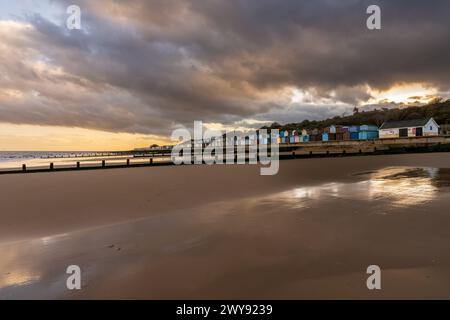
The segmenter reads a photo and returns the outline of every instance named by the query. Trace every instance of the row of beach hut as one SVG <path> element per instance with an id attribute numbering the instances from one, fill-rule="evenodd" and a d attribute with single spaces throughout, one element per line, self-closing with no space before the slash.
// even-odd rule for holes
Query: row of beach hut
<path id="1" fill-rule="evenodd" d="M 225 139 L 235 139 L 227 142 L 236 145 L 253 145 L 258 142 L 261 144 L 293 144 L 309 142 L 363 140 L 373 140 L 377 139 L 434 136 L 439 135 L 440 127 L 433 118 L 428 118 L 424 119 L 419 119 L 396 121 L 385 121 L 379 129 L 377 125 L 354 125 L 348 126 L 332 125 L 323 129 L 303 130 L 299 129 L 289 130 L 279 130 L 279 135 L 274 137 L 268 132 L 263 133 L 258 131 L 256 134 L 233 136 Z M 215 138 L 210 141 L 193 141 L 193 145 L 223 145 L 223 139 L 219 139 Z"/>
<path id="2" fill-rule="evenodd" d="M 281 144 L 288 144 L 316 141 L 333 141 L 356 140 L 369 140 L 378 139 L 379 135 L 378 127 L 373 125 L 349 126 L 337 126 L 333 125 L 323 129 L 314 129 L 309 131 L 304 129 L 302 130 L 281 130 L 279 134 L 278 143 Z"/>
<path id="3" fill-rule="evenodd" d="M 373 125 L 349 126 L 338 126 L 333 125 L 324 129 L 302 130 L 279 130 L 279 137 L 272 137 L 269 133 L 245 136 L 234 136 L 234 145 L 250 145 L 255 144 L 258 139 L 260 144 L 292 144 L 319 141 L 332 141 L 355 140 L 369 140 L 378 139 L 379 135 L 378 127 Z M 216 139 L 213 141 L 208 141 L 205 143 L 215 146 L 222 145 L 222 139 Z M 201 142 L 194 142 L 194 145 L 201 144 Z"/>

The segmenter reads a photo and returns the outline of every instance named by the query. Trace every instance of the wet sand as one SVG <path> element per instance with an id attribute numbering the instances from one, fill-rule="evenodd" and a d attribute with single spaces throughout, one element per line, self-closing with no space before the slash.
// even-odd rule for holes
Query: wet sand
<path id="1" fill-rule="evenodd" d="M 450 163 L 450 154 L 424 154 L 293 160 L 281 161 L 279 174 L 275 176 L 260 176 L 258 166 L 194 166 L 123 169 L 100 171 L 44 173 L 24 175 L 0 176 L 0 199 L 2 206 L 0 217 L 0 298 L 96 298 L 205 299 L 353 298 L 450 298 Z M 70 291 L 65 288 L 65 268 L 73 263 L 82 268 L 82 290 Z M 366 268 L 373 263 L 382 268 L 382 291 L 369 291 L 366 286 Z"/>

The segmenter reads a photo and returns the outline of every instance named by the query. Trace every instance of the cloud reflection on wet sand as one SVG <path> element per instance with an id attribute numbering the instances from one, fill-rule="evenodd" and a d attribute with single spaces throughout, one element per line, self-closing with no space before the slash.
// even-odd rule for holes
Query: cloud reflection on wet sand
<path id="1" fill-rule="evenodd" d="M 305 208 L 313 200 L 318 201 L 333 198 L 340 198 L 349 200 L 378 201 L 383 201 L 387 202 L 394 208 L 415 206 L 431 201 L 437 197 L 439 192 L 444 188 L 449 185 L 450 179 L 450 169 L 428 168 L 389 167 L 376 171 L 357 174 L 359 176 L 364 177 L 364 180 L 350 183 L 339 183 L 335 182 L 327 183 L 317 186 L 300 187 L 273 195 L 264 200 L 266 201 L 283 203 L 294 208 Z"/>

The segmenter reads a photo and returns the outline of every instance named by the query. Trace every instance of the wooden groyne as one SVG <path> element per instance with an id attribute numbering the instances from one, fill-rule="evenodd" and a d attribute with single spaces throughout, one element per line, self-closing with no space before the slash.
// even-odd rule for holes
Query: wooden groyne
<path id="1" fill-rule="evenodd" d="M 104 159 L 96 161 L 89 161 L 89 164 L 83 164 L 78 160 L 74 165 L 70 166 L 67 165 L 57 166 L 52 162 L 46 167 L 41 166 L 37 167 L 27 167 L 24 163 L 20 168 L 12 169 L 0 169 L 0 174 L 17 174 L 26 173 L 49 172 L 71 171 L 78 170 L 91 170 L 104 169 L 123 168 L 134 167 L 157 166 L 163 166 L 172 165 L 172 161 L 162 161 L 156 162 L 153 158 L 149 158 L 146 162 L 142 162 L 134 163 L 129 160 L 131 159 L 124 159 L 124 161 L 118 163 L 117 161 L 107 163 L 109 162 Z"/>

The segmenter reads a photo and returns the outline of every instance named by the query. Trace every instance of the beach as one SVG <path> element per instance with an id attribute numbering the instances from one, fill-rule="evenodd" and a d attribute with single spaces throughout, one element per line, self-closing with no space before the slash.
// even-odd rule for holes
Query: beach
<path id="1" fill-rule="evenodd" d="M 272 176 L 261 176 L 258 165 L 193 165 L 5 175 L 0 176 L 0 251 L 0 299 L 32 298 L 60 298 L 229 299 L 283 299 L 338 298 L 347 299 L 450 298 L 450 153 L 365 156 L 287 160 L 281 160 L 279 174 Z M 66 287 L 66 267 L 73 264 L 79 265 L 82 271 L 82 289 L 70 291 Z M 366 286 L 368 265 L 379 265 L 382 271 L 382 290 L 368 290 Z"/>

